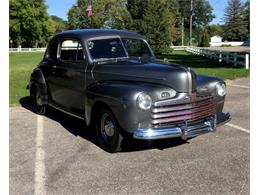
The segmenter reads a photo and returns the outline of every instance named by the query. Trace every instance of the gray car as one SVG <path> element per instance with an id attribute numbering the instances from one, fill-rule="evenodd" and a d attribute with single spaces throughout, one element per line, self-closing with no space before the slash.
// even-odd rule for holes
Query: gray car
<path id="1" fill-rule="evenodd" d="M 49 106 L 86 121 L 86 125 L 94 125 L 100 147 L 109 152 L 116 152 L 121 150 L 121 144 L 123 139 L 130 136 L 136 139 L 142 139 L 146 140 L 179 137 L 185 140 L 208 132 L 214 132 L 217 126 L 230 120 L 230 114 L 222 112 L 226 93 L 226 86 L 224 81 L 215 77 L 197 75 L 189 67 L 172 64 L 157 62 L 152 50 L 144 36 L 132 32 L 117 30 L 72 30 L 60 33 L 53 37 L 49 44 L 43 59 L 37 67 L 33 70 L 28 87 L 30 94 L 35 101 L 36 109 L 39 114 L 44 114 Z"/>

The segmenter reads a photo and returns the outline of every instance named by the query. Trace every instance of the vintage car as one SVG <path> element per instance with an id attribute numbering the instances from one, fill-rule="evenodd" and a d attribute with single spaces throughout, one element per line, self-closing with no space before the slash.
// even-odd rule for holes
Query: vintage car
<path id="1" fill-rule="evenodd" d="M 32 72 L 28 88 L 36 104 L 36 109 L 39 114 L 44 114 L 49 106 L 86 121 L 87 125 L 94 124 L 99 144 L 105 151 L 114 152 L 120 151 L 123 138 L 131 136 L 136 139 L 143 139 L 147 140 L 179 137 L 185 140 L 208 132 L 214 132 L 217 126 L 230 120 L 230 114 L 222 112 L 226 93 L 225 82 L 219 78 L 206 76 L 198 75 L 189 67 L 161 62 L 156 59 L 152 50 L 144 36 L 132 32 L 117 30 L 72 30 L 63 32 L 53 37 L 48 46 L 43 59 L 37 67 Z"/>

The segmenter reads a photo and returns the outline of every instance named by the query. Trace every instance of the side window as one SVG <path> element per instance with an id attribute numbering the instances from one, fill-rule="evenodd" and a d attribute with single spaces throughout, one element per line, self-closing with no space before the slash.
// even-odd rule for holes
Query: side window
<path id="1" fill-rule="evenodd" d="M 64 40 L 60 42 L 60 46 L 59 48 L 58 55 L 57 55 L 60 60 L 70 62 L 83 62 L 84 60 L 84 55 L 82 46 L 80 42 L 76 40 Z"/>
<path id="2" fill-rule="evenodd" d="M 57 53 L 58 41 L 53 41 L 53 43 L 52 41 L 48 47 L 48 49 L 45 55 L 45 58 L 48 59 L 56 60 L 57 58 Z"/>

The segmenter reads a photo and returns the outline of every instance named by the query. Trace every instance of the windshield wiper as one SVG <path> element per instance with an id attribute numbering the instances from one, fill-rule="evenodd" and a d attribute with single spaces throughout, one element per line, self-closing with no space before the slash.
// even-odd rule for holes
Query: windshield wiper
<path id="1" fill-rule="evenodd" d="M 104 58 L 94 59 L 93 61 L 98 64 L 102 64 L 114 62 L 115 63 L 121 61 L 125 61 L 129 58 L 127 57 L 122 57 L 118 58 Z"/>
<path id="2" fill-rule="evenodd" d="M 135 60 L 141 62 L 145 62 L 155 59 L 151 56 L 137 56 L 139 57 L 135 56 L 129 56 L 130 61 L 131 60 Z"/>

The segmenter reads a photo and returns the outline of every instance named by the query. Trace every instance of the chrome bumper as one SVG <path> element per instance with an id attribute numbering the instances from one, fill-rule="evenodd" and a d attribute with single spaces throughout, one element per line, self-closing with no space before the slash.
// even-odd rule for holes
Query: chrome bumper
<path id="1" fill-rule="evenodd" d="M 173 128 L 153 129 L 138 129 L 133 133 L 133 137 L 136 139 L 143 139 L 147 140 L 158 139 L 163 139 L 167 138 L 180 137 L 185 140 L 189 138 L 194 137 L 210 132 L 215 132 L 217 124 L 216 117 L 217 116 L 213 116 L 206 119 L 202 122 L 194 125 L 188 125 L 187 121 L 186 124 L 182 126 Z M 230 116 L 229 114 L 225 115 L 227 116 L 226 121 L 230 120 Z"/>

